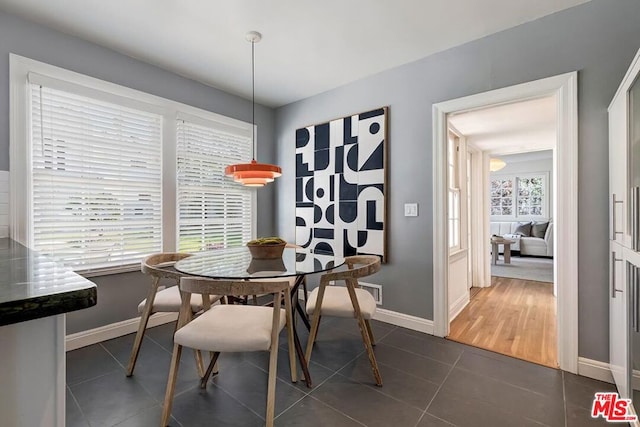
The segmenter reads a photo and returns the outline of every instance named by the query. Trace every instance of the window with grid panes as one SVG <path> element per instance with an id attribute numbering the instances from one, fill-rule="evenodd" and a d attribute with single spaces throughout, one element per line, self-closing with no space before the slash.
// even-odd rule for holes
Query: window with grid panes
<path id="1" fill-rule="evenodd" d="M 545 217 L 548 215 L 547 210 L 548 201 L 547 186 L 547 175 L 544 173 L 535 173 L 531 174 L 509 175 L 500 176 L 496 175 L 491 178 L 490 197 L 490 212 L 492 217 L 497 218 L 517 219 L 521 218 L 534 219 L 537 217 Z"/>

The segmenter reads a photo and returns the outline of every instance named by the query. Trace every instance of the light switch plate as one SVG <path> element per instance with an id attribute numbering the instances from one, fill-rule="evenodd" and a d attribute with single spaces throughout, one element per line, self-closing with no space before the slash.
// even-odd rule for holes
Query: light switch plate
<path id="1" fill-rule="evenodd" d="M 407 217 L 417 217 L 418 215 L 418 204 L 416 203 L 405 203 L 404 206 L 404 216 Z"/>

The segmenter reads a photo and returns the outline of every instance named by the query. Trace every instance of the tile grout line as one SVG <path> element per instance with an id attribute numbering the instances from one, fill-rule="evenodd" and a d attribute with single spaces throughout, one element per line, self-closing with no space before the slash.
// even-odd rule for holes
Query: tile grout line
<path id="1" fill-rule="evenodd" d="M 450 366 L 450 364 L 446 362 L 418 353 L 415 352 L 389 343 L 387 342 L 379 342 L 393 348 L 398 349 L 411 354 L 414 355 L 418 356 L 425 359 Z M 415 340 L 420 340 L 420 338 L 405 334 L 406 335 Z M 464 349 L 461 353 L 465 351 Z"/>
<path id="2" fill-rule="evenodd" d="M 424 411 L 419 408 L 413 405 L 392 395 L 388 394 L 384 391 L 384 387 L 372 387 L 370 383 L 364 383 L 357 380 L 353 380 L 346 376 L 339 373 L 346 368 L 351 363 L 359 358 L 367 352 L 363 352 L 355 359 L 351 361 L 334 373 L 338 375 L 360 385 L 371 388 L 374 391 L 386 397 L 411 407 L 421 412 Z M 417 379 L 427 382 L 431 384 L 438 385 L 431 381 L 423 379 L 419 377 L 413 376 L 404 372 L 394 368 L 386 364 L 380 363 L 380 364 Z"/>
<path id="3" fill-rule="evenodd" d="M 338 409 L 327 403 L 309 394 L 307 397 L 308 397 L 330 408 L 338 413 L 355 422 L 365 427 L 367 427 L 367 425 L 352 417 Z"/>
<path id="4" fill-rule="evenodd" d="M 422 420 L 433 402 L 442 388 L 448 378 L 449 377 L 464 353 L 464 349 L 458 357 L 454 363 L 438 388 L 434 394 L 434 395 L 428 404 L 423 412 L 421 417 L 418 420 L 415 426 L 417 427 Z"/>
<path id="5" fill-rule="evenodd" d="M 211 383 L 206 390 L 210 387 L 213 387 L 219 390 L 223 393 L 246 409 L 251 413 L 257 416 L 261 421 L 265 421 L 264 417 L 255 412 L 255 411 L 233 395 L 228 392 L 223 388 L 219 386 L 214 383 Z M 179 396 L 184 394 L 187 392 L 199 387 L 199 385 L 197 384 L 177 394 L 174 394 L 173 400 L 175 404 L 175 399 Z M 178 421 L 182 425 L 183 425 L 178 418 L 173 415 L 171 416 Z"/>
<path id="6" fill-rule="evenodd" d="M 105 351 L 112 357 L 121 368 L 121 370 L 125 372 L 125 377 L 133 381 L 144 390 L 152 401 L 157 404 L 161 404 L 164 402 L 156 400 L 156 399 L 151 391 L 145 387 L 142 383 L 132 376 L 130 377 L 126 377 L 126 367 L 118 361 L 116 357 L 100 342 L 99 344 L 103 349 Z M 134 416 L 136 415 L 149 408 L 145 408 L 138 412 Z"/>
<path id="7" fill-rule="evenodd" d="M 106 376 L 118 371 L 119 369 L 115 368 L 117 369 L 101 374 L 97 376 L 86 379 L 83 380 L 78 382 L 72 383 L 71 384 L 67 382 L 66 385 L 69 388 L 78 386 L 86 383 Z"/>
<path id="8" fill-rule="evenodd" d="M 74 394 L 68 384 L 65 384 L 66 388 L 71 396 L 71 397 L 75 403 L 78 409 L 79 410 L 83 420 L 87 423 L 86 424 L 90 426 L 91 424 L 88 419 Z M 65 404 L 65 412 L 66 412 L 66 408 L 67 404 Z M 66 414 L 65 415 L 65 420 L 66 418 Z"/>
<path id="9" fill-rule="evenodd" d="M 472 370 L 461 367 L 457 368 L 463 371 L 469 372 L 490 380 L 503 384 L 516 388 L 520 390 L 528 392 L 533 393 L 540 396 L 540 397 L 547 398 L 548 394 L 538 391 L 526 388 L 522 386 L 505 381 L 491 376 L 483 374 L 482 372 Z"/>

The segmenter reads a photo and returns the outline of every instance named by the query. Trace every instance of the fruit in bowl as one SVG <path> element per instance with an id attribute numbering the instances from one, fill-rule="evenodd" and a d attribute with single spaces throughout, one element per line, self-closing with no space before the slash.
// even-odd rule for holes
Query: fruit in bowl
<path id="1" fill-rule="evenodd" d="M 287 242 L 281 238 L 275 237 L 266 237 L 248 241 L 247 246 L 251 254 L 254 259 L 276 259 L 281 258 Z"/>

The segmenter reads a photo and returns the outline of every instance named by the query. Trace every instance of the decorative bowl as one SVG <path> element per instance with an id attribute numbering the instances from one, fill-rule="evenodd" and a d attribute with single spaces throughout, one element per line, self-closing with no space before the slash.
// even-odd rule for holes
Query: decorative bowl
<path id="1" fill-rule="evenodd" d="M 287 241 L 277 238 L 261 238 L 249 242 L 247 245 L 251 254 L 253 259 L 277 259 L 281 258 Z"/>

